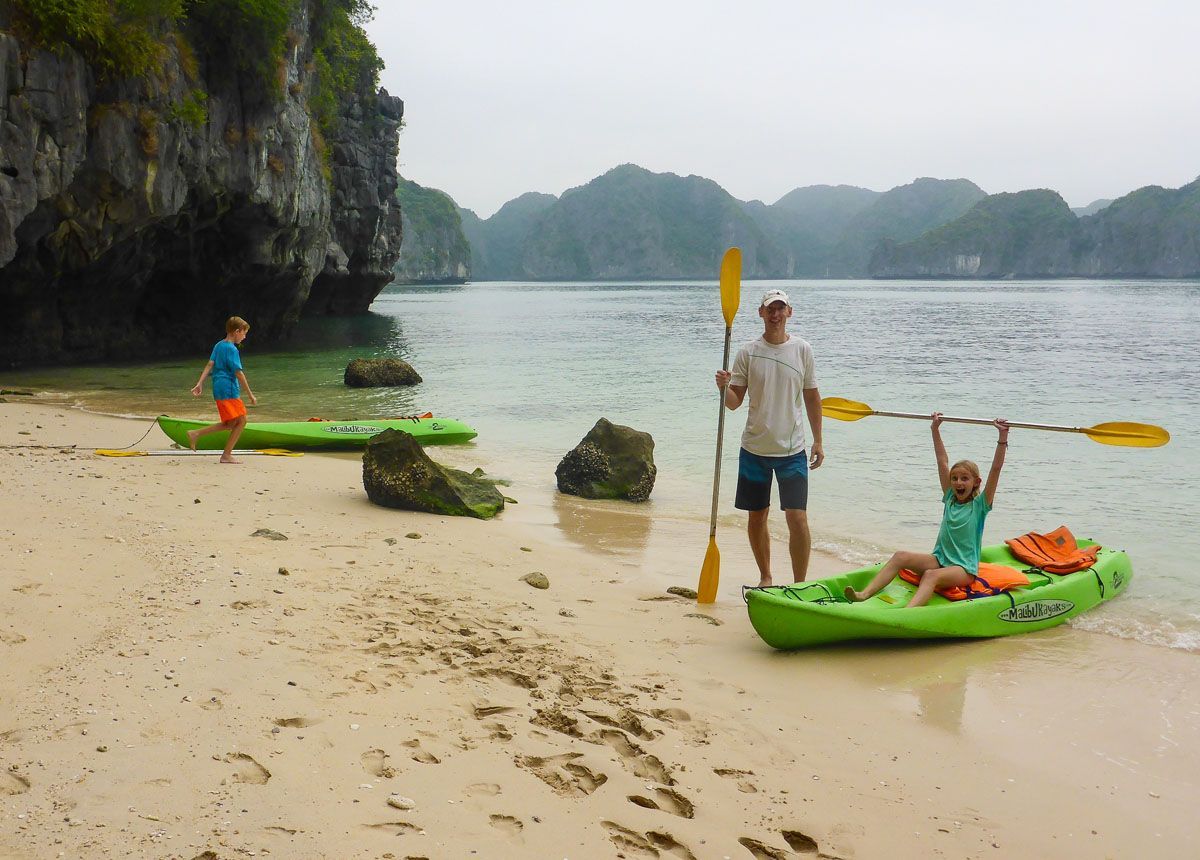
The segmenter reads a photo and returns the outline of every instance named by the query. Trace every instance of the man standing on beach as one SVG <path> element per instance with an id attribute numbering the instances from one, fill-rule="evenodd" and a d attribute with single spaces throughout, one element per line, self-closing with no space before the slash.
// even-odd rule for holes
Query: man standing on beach
<path id="1" fill-rule="evenodd" d="M 764 323 L 764 335 L 739 349 L 731 371 L 716 371 L 716 386 L 724 392 L 724 405 L 731 410 L 738 409 L 748 394 L 750 400 L 747 422 L 742 437 L 735 508 L 748 511 L 748 539 L 760 573 L 759 587 L 772 585 L 768 523 L 772 476 L 778 480 L 780 500 L 789 531 L 789 554 L 795 583 L 806 579 L 811 543 L 807 514 L 808 472 L 823 463 L 821 400 L 815 376 L 812 348 L 807 341 L 787 333 L 786 325 L 793 312 L 787 293 L 772 289 L 764 294 L 757 312 Z M 814 438 L 807 454 L 801 402 Z"/>

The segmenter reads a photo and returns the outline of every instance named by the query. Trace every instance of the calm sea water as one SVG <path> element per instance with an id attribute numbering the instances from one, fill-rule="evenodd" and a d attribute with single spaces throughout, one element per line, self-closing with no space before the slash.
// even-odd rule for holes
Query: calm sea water
<path id="1" fill-rule="evenodd" d="M 1172 431 L 1172 443 L 1156 450 L 1101 445 L 1081 435 L 1015 430 L 985 542 L 1066 524 L 1076 533 L 1131 552 L 1136 584 L 1127 596 L 1076 621 L 1077 626 L 1178 648 L 1200 651 L 1200 534 L 1197 530 L 1200 410 L 1200 282 L 1070 280 L 959 283 L 842 281 L 747 283 L 734 329 L 735 346 L 762 331 L 755 309 L 760 292 L 775 286 L 789 291 L 796 310 L 788 329 L 813 343 L 821 392 L 867 402 L 875 408 L 1083 426 L 1119 419 L 1156 424 Z M 660 476 L 651 502 L 636 509 L 639 517 L 694 521 L 703 545 L 707 532 L 718 403 L 711 376 L 720 363 L 724 330 L 716 283 L 551 284 L 485 283 L 446 287 L 388 287 L 363 318 L 306 322 L 290 351 L 256 350 L 252 331 L 242 350 L 262 418 L 386 416 L 428 410 L 470 422 L 481 432 L 474 451 L 492 472 L 550 490 L 556 463 L 601 416 L 653 433 Z M 825 420 L 826 465 L 812 476 L 810 514 L 817 544 L 855 565 L 878 560 L 893 548 L 928 548 L 936 533 L 941 506 L 927 423 L 874 416 L 855 423 Z M 149 365 L 72 368 L 0 375 L 0 384 L 62 393 L 89 409 L 131 415 L 210 415 L 212 402 L 187 395 L 206 357 Z M 414 364 L 425 382 L 408 390 L 355 390 L 344 387 L 341 374 L 350 357 L 398 356 Z M 989 464 L 996 433 L 991 428 L 947 424 L 944 434 L 950 456 Z M 732 507 L 737 445 L 745 413 L 728 415 L 722 485 L 722 528 L 742 521 Z"/>

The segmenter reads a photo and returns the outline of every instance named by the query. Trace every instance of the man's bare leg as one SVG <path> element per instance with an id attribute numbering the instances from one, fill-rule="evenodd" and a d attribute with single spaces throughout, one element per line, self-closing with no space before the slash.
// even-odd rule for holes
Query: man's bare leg
<path id="1" fill-rule="evenodd" d="M 794 581 L 798 583 L 805 581 L 810 557 L 811 543 L 811 538 L 806 511 L 798 509 L 786 509 L 785 516 L 789 531 L 789 550 Z"/>
<path id="2" fill-rule="evenodd" d="M 768 528 L 769 507 L 749 512 L 747 530 L 750 546 L 760 573 L 759 587 L 766 587 L 772 585 L 772 579 L 770 569 L 770 538 Z"/>

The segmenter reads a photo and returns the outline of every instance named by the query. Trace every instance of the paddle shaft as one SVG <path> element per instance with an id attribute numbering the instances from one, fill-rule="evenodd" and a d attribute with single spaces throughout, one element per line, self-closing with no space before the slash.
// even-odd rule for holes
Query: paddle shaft
<path id="1" fill-rule="evenodd" d="M 1064 432 L 1084 433 L 1091 428 L 1072 427 L 1063 425 L 1054 425 L 1008 421 L 1007 423 L 1010 428 L 1020 428 Z M 872 410 L 871 415 L 906 418 L 931 421 L 931 414 L 912 413 Z M 942 421 L 947 422 L 980 425 L 993 425 L 995 421 L 988 419 L 947 416 L 942 416 Z"/>
<path id="2" fill-rule="evenodd" d="M 718 426 L 714 472 L 713 491 L 710 524 L 710 540 L 715 539 L 721 468 L 721 458 L 723 442 L 723 434 L 726 410 L 725 399 L 727 387 L 722 387 L 719 392 L 720 396 L 720 408 Z M 725 332 L 722 366 L 722 370 L 728 370 L 732 327 L 727 325 Z"/>

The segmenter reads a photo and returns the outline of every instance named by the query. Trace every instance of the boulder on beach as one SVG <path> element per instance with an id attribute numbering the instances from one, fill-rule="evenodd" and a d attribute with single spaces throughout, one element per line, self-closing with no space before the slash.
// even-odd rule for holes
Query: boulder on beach
<path id="1" fill-rule="evenodd" d="M 344 374 L 344 384 L 351 387 L 389 387 L 414 385 L 422 382 L 422 378 L 408 362 L 393 358 L 378 358 L 370 359 L 356 358 L 349 361 Z"/>
<path id="2" fill-rule="evenodd" d="M 578 445 L 566 454 L 556 469 L 557 484 L 560 492 L 592 499 L 620 499 L 638 502 L 648 500 L 654 485 L 656 470 L 653 460 L 654 441 L 650 434 L 600 418 Z"/>
<path id="3" fill-rule="evenodd" d="M 399 430 L 388 429 L 370 439 L 367 443 L 363 458 L 363 483 L 368 496 L 373 503 L 392 508 L 456 516 L 469 516 L 484 519 L 494 517 L 504 506 L 504 499 L 492 480 L 442 466 L 431 459 L 412 435 Z"/>

